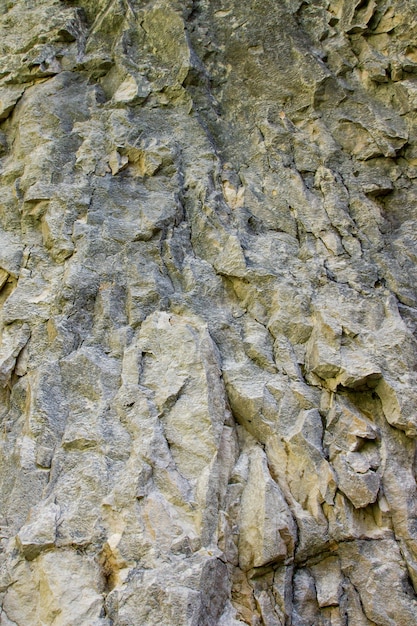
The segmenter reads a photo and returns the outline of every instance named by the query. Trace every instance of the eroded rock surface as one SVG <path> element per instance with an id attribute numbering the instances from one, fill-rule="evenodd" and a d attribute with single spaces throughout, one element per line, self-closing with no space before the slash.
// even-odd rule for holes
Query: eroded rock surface
<path id="1" fill-rule="evenodd" d="M 258 0 L 246 3 L 235 0 L 0 0 L 0 543 L 0 626 L 8 626 L 410 626 L 417 623 L 417 497 L 415 467 L 417 424 L 417 232 L 417 0 Z"/>

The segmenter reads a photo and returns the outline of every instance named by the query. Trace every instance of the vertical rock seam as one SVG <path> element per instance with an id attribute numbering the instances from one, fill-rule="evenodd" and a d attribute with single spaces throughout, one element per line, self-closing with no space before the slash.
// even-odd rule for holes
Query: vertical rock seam
<path id="1" fill-rule="evenodd" d="M 0 626 L 411 626 L 417 623 L 417 500 L 415 467 L 417 426 L 417 0 L 45 0 L 0 0 Z"/>

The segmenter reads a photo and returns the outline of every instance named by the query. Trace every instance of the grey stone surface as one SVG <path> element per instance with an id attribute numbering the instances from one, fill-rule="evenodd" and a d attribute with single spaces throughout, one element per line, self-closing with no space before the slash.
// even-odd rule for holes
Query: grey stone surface
<path id="1" fill-rule="evenodd" d="M 417 0 L 267 0 L 244 3 L 233 0 L 0 0 L 0 626 L 411 626 L 417 623 L 417 496 L 415 466 L 417 426 L 417 201 Z"/>

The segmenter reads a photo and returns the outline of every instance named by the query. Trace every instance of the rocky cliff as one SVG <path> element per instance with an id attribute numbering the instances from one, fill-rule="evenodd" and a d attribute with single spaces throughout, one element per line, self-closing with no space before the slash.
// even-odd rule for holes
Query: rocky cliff
<path id="1" fill-rule="evenodd" d="M 417 623 L 417 501 L 415 467 L 417 424 L 417 234 L 417 0 L 76 0 L 0 0 L 0 543 L 0 625 L 7 626 L 410 626 Z"/>

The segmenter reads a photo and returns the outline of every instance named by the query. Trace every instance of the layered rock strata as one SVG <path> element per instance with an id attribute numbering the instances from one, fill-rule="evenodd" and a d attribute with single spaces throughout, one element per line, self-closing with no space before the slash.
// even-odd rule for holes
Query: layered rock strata
<path id="1" fill-rule="evenodd" d="M 0 626 L 372 626 L 410 626 L 417 623 L 416 373 L 417 265 L 417 0 L 258 0 L 246 3 L 235 0 L 0 0 L 0 444 Z"/>

